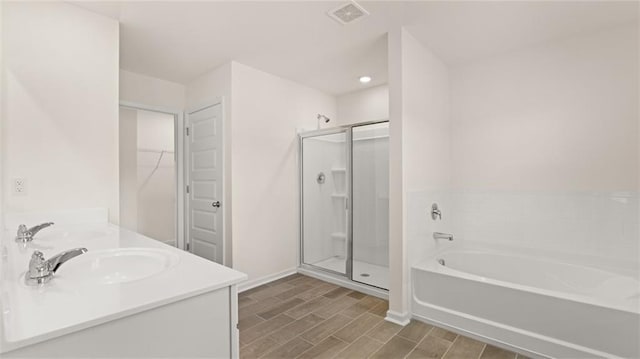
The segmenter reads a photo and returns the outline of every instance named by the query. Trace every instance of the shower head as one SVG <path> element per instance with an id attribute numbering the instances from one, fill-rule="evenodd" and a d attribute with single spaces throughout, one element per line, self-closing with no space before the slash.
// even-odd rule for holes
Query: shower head
<path id="1" fill-rule="evenodd" d="M 317 120 L 319 121 L 323 121 L 324 123 L 328 123 L 330 122 L 330 118 L 327 117 L 327 116 L 320 114 L 317 115 Z"/>

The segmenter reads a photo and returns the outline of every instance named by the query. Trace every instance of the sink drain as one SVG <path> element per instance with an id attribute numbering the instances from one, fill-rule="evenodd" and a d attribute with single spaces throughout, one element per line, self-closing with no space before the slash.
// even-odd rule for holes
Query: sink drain
<path id="1" fill-rule="evenodd" d="M 359 275 L 362 277 L 370 277 L 370 274 L 366 273 L 363 273 Z"/>

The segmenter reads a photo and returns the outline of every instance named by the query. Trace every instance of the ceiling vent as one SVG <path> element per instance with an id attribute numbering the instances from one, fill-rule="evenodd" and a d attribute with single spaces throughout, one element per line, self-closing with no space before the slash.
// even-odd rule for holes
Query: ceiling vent
<path id="1" fill-rule="evenodd" d="M 354 1 L 350 1 L 350 2 L 340 6 L 328 12 L 328 14 L 331 18 L 344 25 L 354 22 L 359 19 L 367 16 L 370 14 L 365 9 Z"/>

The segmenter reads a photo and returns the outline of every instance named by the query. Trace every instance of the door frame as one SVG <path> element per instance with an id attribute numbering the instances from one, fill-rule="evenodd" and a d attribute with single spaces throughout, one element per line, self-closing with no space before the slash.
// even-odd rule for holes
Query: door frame
<path id="1" fill-rule="evenodd" d="M 352 251 L 351 234 L 352 230 L 351 225 L 351 199 L 352 195 L 351 180 L 351 173 L 349 169 L 351 166 L 351 126 L 339 126 L 330 128 L 303 132 L 298 134 L 299 174 L 299 239 L 298 243 L 299 247 L 299 266 L 307 266 L 317 270 L 348 278 L 352 278 Z M 303 170 L 304 162 L 304 149 L 303 143 L 304 139 L 340 133 L 345 133 L 346 158 L 345 163 L 346 171 L 345 186 L 346 194 L 345 205 L 346 225 L 345 232 L 346 239 L 346 264 L 345 273 L 338 272 L 308 263 L 304 263 L 304 184 L 303 186 L 304 174 Z"/>
<path id="2" fill-rule="evenodd" d="M 184 115 L 183 110 L 156 106 L 147 105 L 135 102 L 125 101 L 119 101 L 119 108 L 123 108 L 135 110 L 140 110 L 168 114 L 174 116 L 174 157 L 176 164 L 176 217 L 176 227 L 175 231 L 176 239 L 176 244 L 178 248 L 183 250 L 186 248 L 185 243 L 184 230 L 185 219 L 184 215 L 185 211 L 184 206 L 184 152 Z"/>
<path id="3" fill-rule="evenodd" d="M 231 251 L 231 242 L 227 235 L 228 229 L 226 223 L 227 215 L 232 215 L 228 211 L 231 207 L 230 201 L 226 201 L 227 188 L 226 171 L 227 167 L 226 150 L 226 114 L 225 97 L 221 96 L 217 96 L 201 102 L 197 105 L 187 107 L 183 113 L 182 137 L 184 150 L 183 157 L 184 164 L 183 171 L 183 180 L 182 189 L 183 195 L 182 199 L 183 213 L 183 226 L 184 248 L 187 251 L 188 231 L 189 215 L 190 211 L 189 206 L 189 195 L 186 194 L 186 186 L 190 183 L 189 172 L 187 165 L 189 162 L 189 141 L 186 140 L 186 128 L 191 125 L 187 122 L 189 114 L 217 105 L 221 105 L 221 121 L 220 148 L 222 160 L 222 164 L 220 169 L 222 174 L 221 197 L 222 206 L 221 217 L 222 257 L 222 265 L 230 267 L 232 262 Z M 193 254 L 193 245 L 189 244 L 189 252 Z"/>

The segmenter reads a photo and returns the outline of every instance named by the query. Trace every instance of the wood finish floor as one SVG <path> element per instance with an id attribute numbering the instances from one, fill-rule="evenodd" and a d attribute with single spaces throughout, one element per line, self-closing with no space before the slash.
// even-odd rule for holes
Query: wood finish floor
<path id="1" fill-rule="evenodd" d="M 240 358 L 247 358 L 413 358 L 478 359 L 521 359 L 523 356 L 421 322 L 415 321 L 404 327 L 385 321 L 384 317 L 388 308 L 387 301 L 306 276 L 295 274 L 239 294 Z"/>

